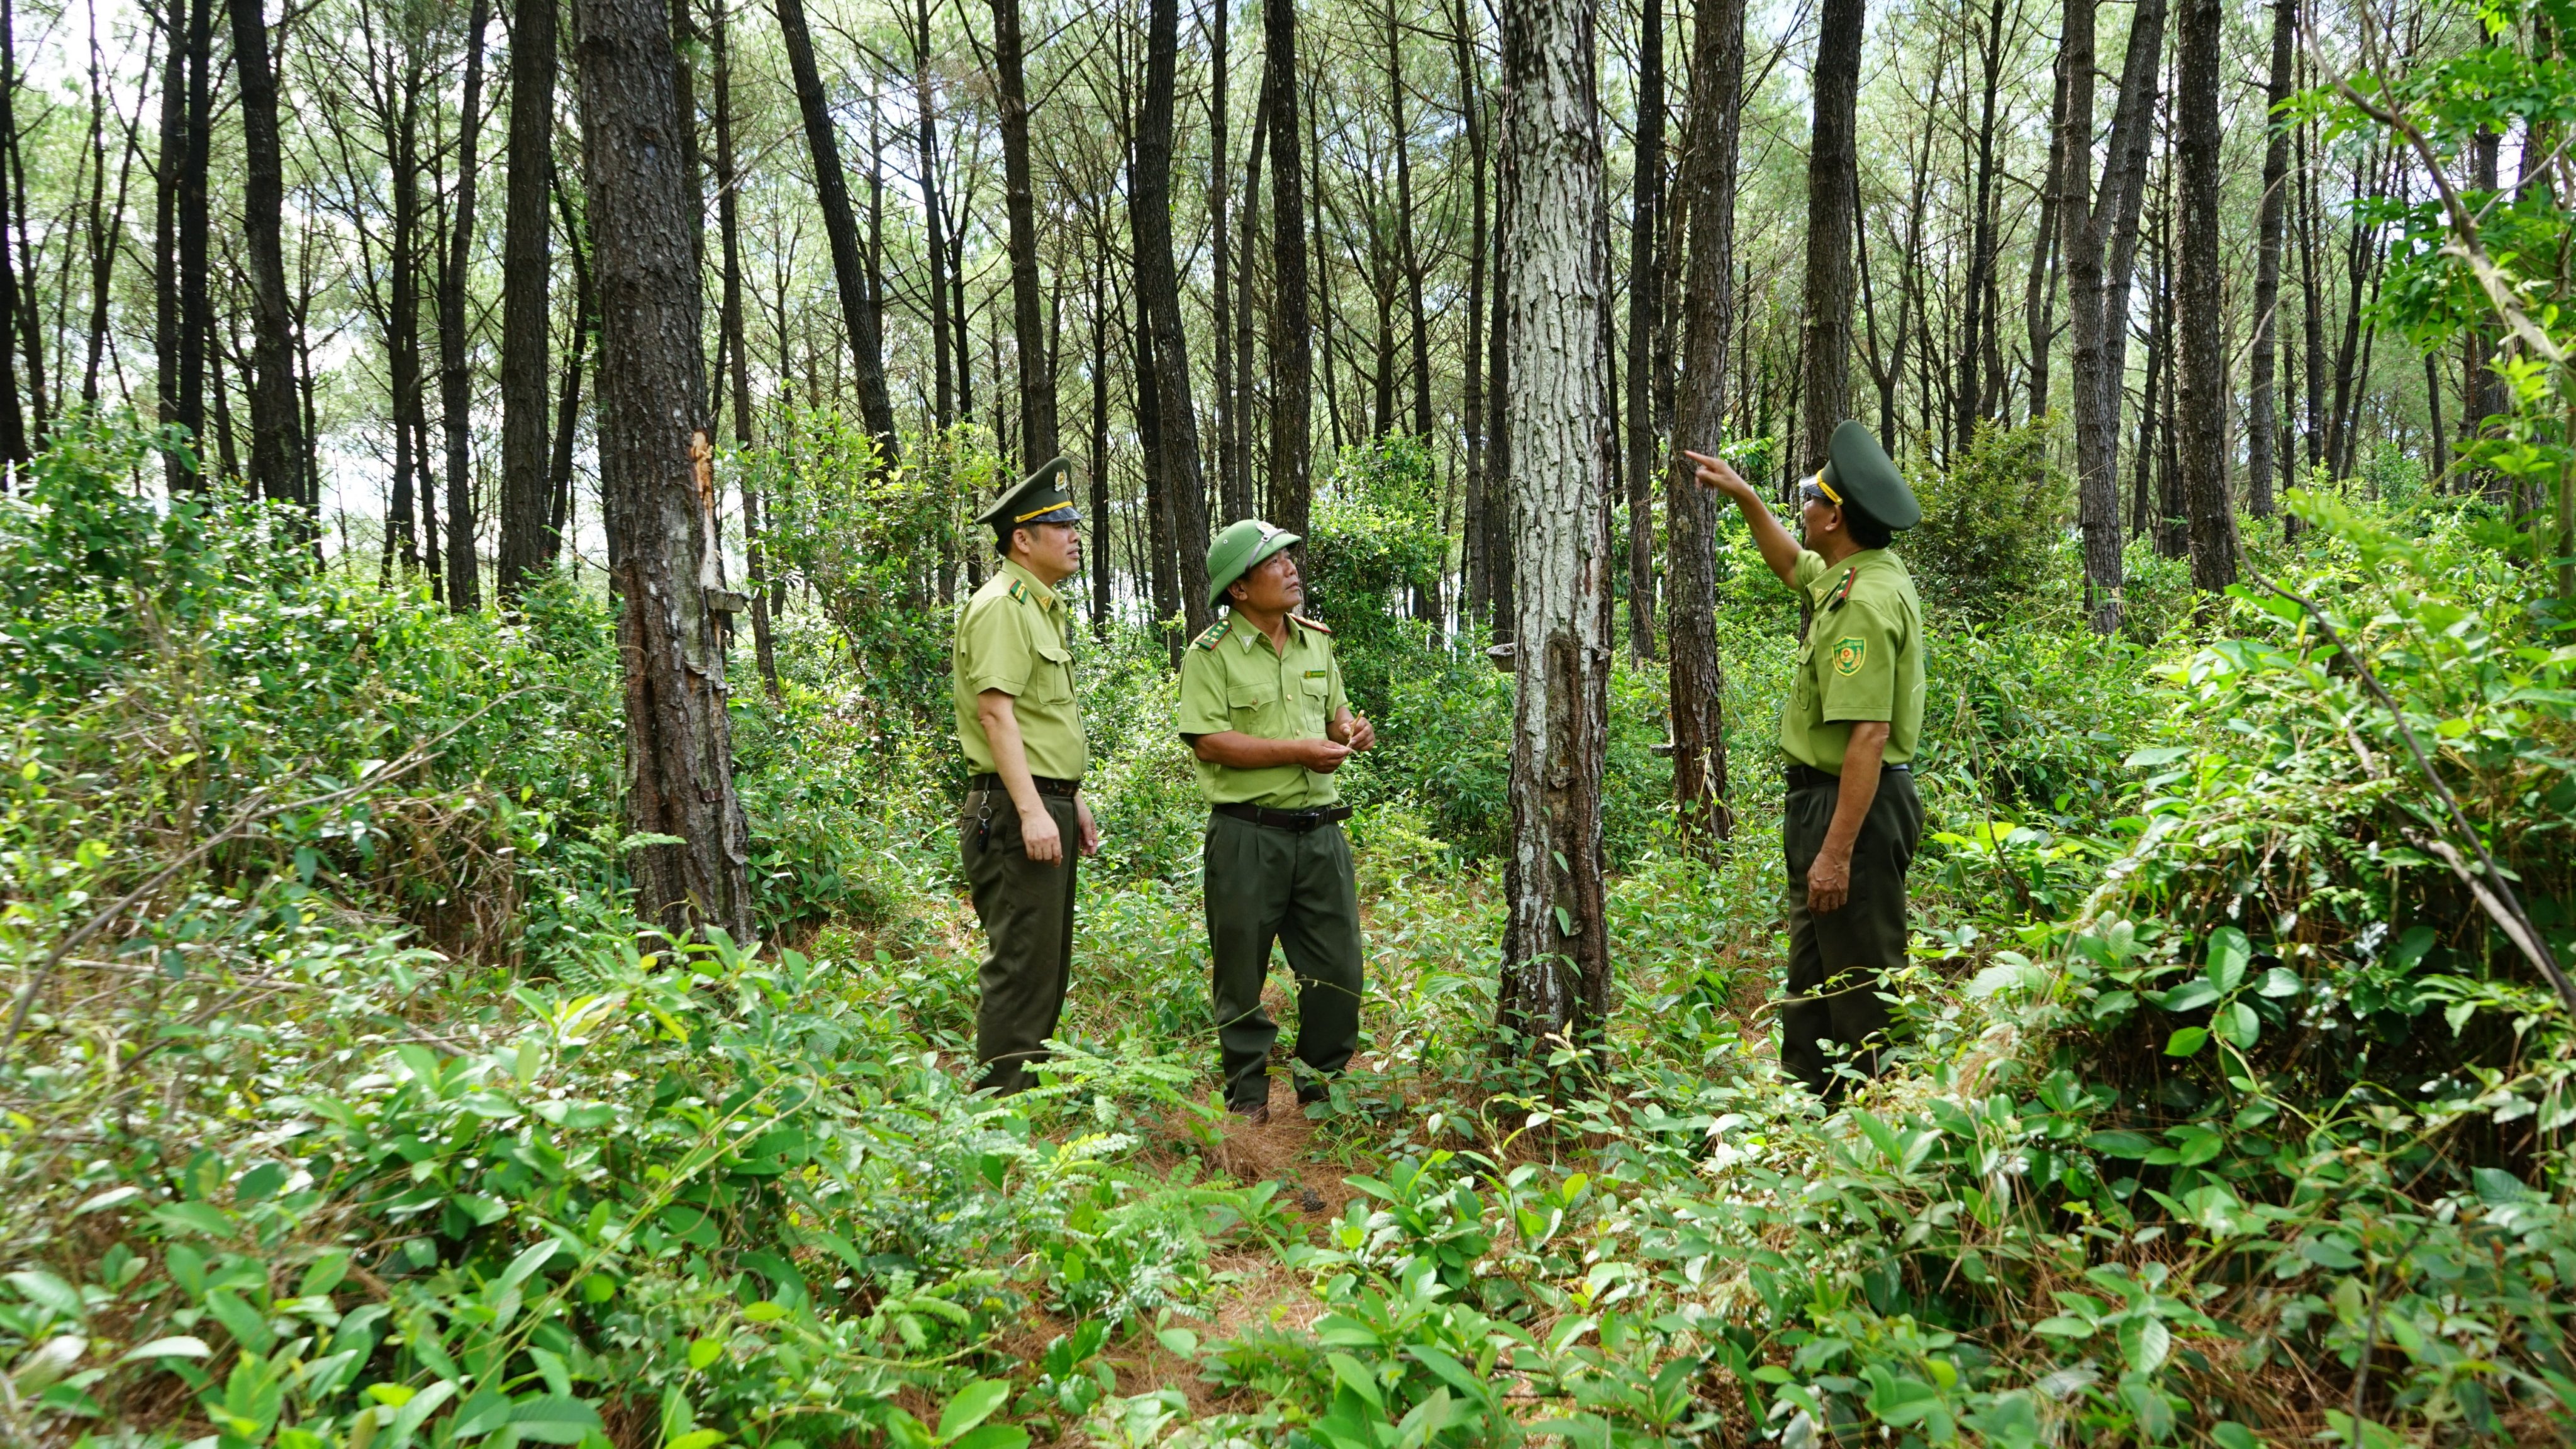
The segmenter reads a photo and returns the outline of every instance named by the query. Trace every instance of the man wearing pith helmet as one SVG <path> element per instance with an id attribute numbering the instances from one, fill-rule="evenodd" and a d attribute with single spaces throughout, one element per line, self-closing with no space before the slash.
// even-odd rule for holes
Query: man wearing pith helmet
<path id="1" fill-rule="evenodd" d="M 1292 547 L 1301 539 L 1266 523 L 1249 520 L 1232 523 L 1213 540 L 1207 558 L 1211 607 L 1229 611 L 1184 650 L 1178 727 L 1195 755 L 1198 784 L 1212 811 L 1204 842 L 1204 894 L 1213 958 L 1213 999 L 1228 1110 L 1257 1122 L 1269 1120 L 1268 1056 L 1278 1031 L 1260 1002 L 1274 941 L 1283 947 L 1298 986 L 1298 1099 L 1317 1101 L 1357 1051 L 1363 951 L 1354 868 L 1333 775 L 1352 753 L 1373 747 L 1374 727 L 1350 708 L 1327 627 L 1299 614 L 1305 592 Z"/>
<path id="2" fill-rule="evenodd" d="M 1067 988 L 1074 927 L 1076 855 L 1096 854 L 1100 836 L 1079 785 L 1087 763 L 1087 739 L 1075 698 L 1068 606 L 1054 589 L 1081 568 L 1080 515 L 1062 484 L 1069 462 L 1059 457 L 1004 492 L 976 521 L 991 527 L 1002 564 L 971 598 L 958 624 L 951 668 L 956 730 L 971 773 L 959 820 L 963 868 L 988 944 L 979 972 L 977 1054 L 986 1071 L 978 1085 L 1009 1095 L 1035 1084 L 1027 1068 L 1045 1057 L 1045 1042 L 1056 1030 Z"/>
<path id="3" fill-rule="evenodd" d="M 1922 718 L 1925 680 L 1920 602 L 1908 570 L 1888 548 L 1892 534 L 1920 523 L 1921 508 L 1883 448 L 1862 424 L 1847 419 L 1832 434 L 1826 466 L 1799 486 L 1803 548 L 1789 536 L 1756 491 L 1722 459 L 1689 452 L 1699 482 L 1731 496 L 1750 526 L 1765 563 L 1811 605 L 1779 737 L 1789 760 L 1783 832 L 1788 871 L 1791 950 L 1780 1054 L 1785 1067 L 1828 1101 L 1839 1099 L 1853 1074 L 1872 1075 L 1889 1018 L 1881 976 L 1905 962 L 1908 939 L 1906 877 L 1924 819 L 1910 771 Z"/>

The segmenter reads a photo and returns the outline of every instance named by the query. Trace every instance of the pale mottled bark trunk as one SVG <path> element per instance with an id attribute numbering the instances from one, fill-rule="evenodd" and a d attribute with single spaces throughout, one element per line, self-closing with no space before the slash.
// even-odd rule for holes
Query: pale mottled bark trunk
<path id="1" fill-rule="evenodd" d="M 575 9 L 576 45 L 601 321 L 598 447 L 612 581 L 621 600 L 617 638 L 624 667 L 629 830 L 677 840 L 639 845 L 627 853 L 642 915 L 677 937 L 714 927 L 746 940 L 752 931 L 743 810 L 733 782 L 722 636 L 710 595 L 722 586 L 709 449 L 699 412 L 700 279 L 693 260 L 699 201 L 688 182 L 690 123 L 679 111 L 669 12 L 656 0 L 580 0 Z"/>
<path id="2" fill-rule="evenodd" d="M 1608 1010 L 1608 952 L 1603 887 L 1601 791 L 1612 648 L 1609 600 L 1616 561 L 1607 532 L 1612 414 L 1605 386 L 1606 248 L 1600 199 L 1602 150 L 1594 70 L 1593 8 L 1576 0 L 1509 0 L 1505 7 L 1506 109 L 1509 352 L 1516 391 L 1509 421 L 1518 672 L 1510 768 L 1513 820 L 1500 1024 L 1525 1038 L 1581 1038 L 1597 1028 Z"/>

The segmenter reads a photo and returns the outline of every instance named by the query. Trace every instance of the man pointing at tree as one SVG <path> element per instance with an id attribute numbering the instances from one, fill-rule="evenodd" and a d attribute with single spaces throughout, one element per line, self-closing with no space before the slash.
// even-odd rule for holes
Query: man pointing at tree
<path id="1" fill-rule="evenodd" d="M 1922 510 L 1886 453 L 1864 426 L 1848 419 L 1831 435 L 1828 464 L 1799 488 L 1804 549 L 1793 541 L 1754 488 L 1720 458 L 1688 452 L 1699 483 L 1733 497 L 1770 569 L 1804 596 L 1813 611 L 1799 648 L 1793 689 L 1784 707 L 1779 743 L 1790 758 L 1782 835 L 1788 872 L 1791 945 L 1786 1001 L 1781 1009 L 1783 1066 L 1827 1101 L 1838 1100 L 1853 1077 L 1873 1075 L 1890 1016 L 1881 995 L 1884 974 L 1905 963 L 1908 941 L 1906 874 L 1921 834 L 1923 811 L 1910 774 L 1925 696 L 1920 603 L 1908 570 L 1888 548 L 1892 532 L 1917 525 Z"/>

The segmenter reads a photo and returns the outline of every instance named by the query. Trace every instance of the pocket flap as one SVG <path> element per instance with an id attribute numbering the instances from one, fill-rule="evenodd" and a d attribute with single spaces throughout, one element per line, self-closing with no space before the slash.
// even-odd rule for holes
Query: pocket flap
<path id="1" fill-rule="evenodd" d="M 1228 708 L 1255 708 L 1272 703 L 1276 697 L 1275 686 L 1267 683 L 1252 683 L 1231 685 L 1227 693 Z"/>
<path id="2" fill-rule="evenodd" d="M 1053 663 L 1068 663 L 1072 660 L 1070 650 L 1058 639 L 1049 634 L 1038 635 L 1035 645 L 1036 654 Z"/>

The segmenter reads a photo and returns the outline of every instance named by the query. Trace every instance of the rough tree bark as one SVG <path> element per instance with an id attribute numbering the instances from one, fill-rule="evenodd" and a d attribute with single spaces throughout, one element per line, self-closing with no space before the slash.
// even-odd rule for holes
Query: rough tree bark
<path id="1" fill-rule="evenodd" d="M 788 54 L 831 256 L 836 289 L 851 346 L 863 421 L 876 439 L 882 462 L 892 463 L 899 453 L 894 416 L 884 374 L 881 314 L 870 288 L 827 96 L 818 69 L 802 0 L 775 0 L 782 35 Z"/>
<path id="2" fill-rule="evenodd" d="M 1150 0 L 1145 84 L 1137 138 L 1137 180 L 1131 213 L 1140 299 L 1152 337 L 1153 380 L 1158 393 L 1159 477 L 1170 511 L 1185 626 L 1191 638 L 1207 627 L 1212 613 L 1207 600 L 1206 554 L 1208 538 L 1205 489 L 1184 325 L 1172 248 L 1170 203 L 1177 48 L 1177 0 Z"/>
<path id="3" fill-rule="evenodd" d="M 686 183 L 691 121 L 678 113 L 670 15 L 661 0 L 578 0 L 575 11 L 577 61 L 601 314 L 599 453 L 611 573 L 621 602 L 618 633 L 625 678 L 629 829 L 676 843 L 640 843 L 626 855 L 637 886 L 639 913 L 677 938 L 718 927 L 745 941 L 751 933 L 744 813 L 733 780 L 721 630 L 710 593 L 722 586 L 709 449 L 697 410 L 700 280 L 692 263 L 699 202 Z"/>
<path id="4" fill-rule="evenodd" d="M 732 76 L 727 19 L 730 0 L 716 0 L 710 8 L 709 40 L 712 75 L 722 281 L 719 329 L 732 392 L 734 441 L 739 449 L 748 450 L 754 441 L 739 227 L 738 193 L 740 182 L 733 137 Z M 746 560 L 746 587 L 753 626 L 756 668 L 773 703 L 780 698 L 764 552 L 760 500 L 750 468 L 740 469 L 740 498 Z"/>
<path id="5" fill-rule="evenodd" d="M 1852 257 L 1857 185 L 1856 110 L 1860 60 L 1865 26 L 1865 0 L 1823 0 L 1816 60 L 1812 75 L 1814 106 L 1809 157 L 1807 235 L 1804 293 L 1803 456 L 1792 465 L 1804 470 L 1821 466 L 1830 432 L 1848 415 L 1853 280 Z"/>
<path id="6" fill-rule="evenodd" d="M 187 6 L 187 76 L 185 132 L 178 200 L 179 324 L 178 354 L 178 421 L 197 438 L 202 471 L 207 407 L 205 367 L 213 336 L 209 266 L 210 222 L 209 180 L 212 120 L 212 13 L 215 0 L 195 0 Z"/>
<path id="7" fill-rule="evenodd" d="M 251 481 L 265 499 L 311 505 L 300 474 L 304 451 L 295 388 L 293 322 L 288 301 L 282 247 L 283 172 L 275 85 L 261 0 L 231 0 L 233 40 L 244 128 L 244 192 L 245 269 L 250 285 L 254 330 L 250 396 L 252 427 Z"/>
<path id="8" fill-rule="evenodd" d="M 2062 220 L 2066 242 L 2079 503 L 2090 623 L 2097 632 L 2110 633 L 2120 624 L 2123 550 L 2117 468 L 2121 389 L 2124 380 L 2129 274 L 2133 261 L 2166 0 L 2139 0 L 2132 25 L 2100 194 L 2091 181 L 2096 0 L 2066 0 L 2062 52 L 2069 82 L 2062 141 L 2066 171 Z"/>
<path id="9" fill-rule="evenodd" d="M 479 570 L 474 538 L 476 527 L 471 478 L 470 379 L 466 341 L 466 306 L 476 203 L 476 153 L 481 113 L 484 32 L 488 24 L 488 0 L 474 0 L 469 16 L 454 215 L 439 279 L 438 332 L 442 425 L 446 482 L 447 601 L 452 611 L 466 614 L 480 609 Z"/>
<path id="10" fill-rule="evenodd" d="M 553 132 L 557 54 L 557 0 L 518 0 L 510 35 L 511 90 L 503 248 L 501 390 L 501 471 L 495 575 L 496 591 L 506 607 L 554 563 L 547 457 L 547 391 L 549 378 L 551 226 L 547 204 L 553 180 Z"/>
<path id="11" fill-rule="evenodd" d="M 2212 594 L 2235 582 L 2237 574 L 2233 513 L 2226 480 L 2226 414 L 2231 401 L 2227 374 L 2219 232 L 2222 137 L 2219 113 L 2223 17 L 2221 0 L 2181 0 L 2178 27 L 2177 130 L 2175 164 L 2181 207 L 2177 288 L 2180 484 L 2186 511 L 2194 587 Z"/>
<path id="12" fill-rule="evenodd" d="M 990 0 L 996 32 L 994 58 L 1005 175 L 1007 234 L 1013 297 L 1013 325 L 1023 428 L 1023 462 L 1033 468 L 1059 453 L 1056 391 L 1042 338 L 1042 310 L 1029 147 L 1029 106 L 1026 90 L 1019 0 Z"/>
<path id="13" fill-rule="evenodd" d="M 1607 1015 L 1610 977 L 1603 876 L 1601 794 L 1612 650 L 1610 603 L 1614 559 L 1607 530 L 1612 415 L 1605 387 L 1607 263 L 1601 196 L 1602 141 L 1594 68 L 1594 7 L 1581 0 L 1506 0 L 1503 13 L 1507 104 L 1504 143 L 1511 160 L 1506 188 L 1511 363 L 1520 402 L 1510 416 L 1518 669 L 1510 768 L 1513 832 L 1507 867 L 1508 912 L 1498 1025 L 1524 1042 L 1587 1039 Z"/>
<path id="14" fill-rule="evenodd" d="M 1466 593 L 1461 619 L 1489 619 L 1491 590 L 1485 543 L 1486 519 L 1493 506 L 1486 474 L 1487 433 L 1484 414 L 1483 340 L 1488 248 L 1486 192 L 1487 135 L 1477 88 L 1477 53 L 1466 0 L 1453 0 L 1451 12 L 1452 34 L 1458 78 L 1461 125 L 1468 145 L 1470 172 L 1470 217 L 1468 309 L 1462 350 L 1464 373 L 1460 413 L 1466 451 L 1462 537 Z"/>
<path id="15" fill-rule="evenodd" d="M 1677 456 L 1680 447 L 1703 450 L 1717 445 L 1725 434 L 1729 395 L 1727 343 L 1734 324 L 1733 249 L 1744 57 L 1744 0 L 1708 0 L 1696 14 L 1688 119 L 1676 204 L 1686 213 L 1687 249 L 1674 454 L 1666 467 L 1670 663 L 1669 696 L 1676 806 L 1685 835 L 1727 839 L 1732 829 L 1723 707 L 1724 679 L 1714 634 L 1716 497 L 1696 484 L 1693 467 Z"/>
<path id="16" fill-rule="evenodd" d="M 1273 525 L 1303 535 L 1310 531 L 1313 364 L 1307 251 L 1303 229 L 1306 209 L 1294 0 L 1265 0 L 1264 9 L 1265 48 L 1263 84 L 1269 106 L 1273 209 L 1273 369 L 1271 518 Z"/>
<path id="17" fill-rule="evenodd" d="M 2250 512 L 2257 518 L 2269 518 L 2275 510 L 2276 418 L 2277 311 L 2280 287 L 2290 136 L 2280 113 L 2290 96 L 2296 0 L 2275 0 L 2269 75 L 2265 95 L 2266 142 L 2258 217 L 2257 264 L 2252 296 L 2253 332 L 2249 361 L 2247 450 Z"/>
<path id="18" fill-rule="evenodd" d="M 1653 409 L 1654 386 L 1653 335 L 1662 307 L 1662 277 L 1668 263 L 1655 246 L 1661 233 L 1664 102 L 1661 0 L 1645 0 L 1641 19 L 1630 260 L 1626 390 L 1629 643 L 1632 657 L 1643 661 L 1654 657 L 1653 483 L 1657 471 Z"/>

